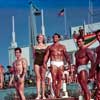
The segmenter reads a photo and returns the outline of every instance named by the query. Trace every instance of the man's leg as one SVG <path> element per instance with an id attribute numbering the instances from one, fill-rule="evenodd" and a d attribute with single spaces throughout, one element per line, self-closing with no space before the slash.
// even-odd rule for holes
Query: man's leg
<path id="1" fill-rule="evenodd" d="M 97 73 L 97 89 L 96 96 L 96 100 L 100 100 L 100 71 L 98 72 Z"/>
<path id="2" fill-rule="evenodd" d="M 57 96 L 56 89 L 57 89 L 56 85 L 57 79 L 57 67 L 52 65 L 51 69 L 52 79 L 52 85 L 54 92 L 55 96 Z"/>
<path id="3" fill-rule="evenodd" d="M 62 86 L 62 82 L 63 70 L 62 68 L 59 68 L 57 72 L 57 90 L 56 91 L 58 99 L 60 96 L 60 91 Z"/>
<path id="4" fill-rule="evenodd" d="M 89 90 L 87 86 L 87 78 L 88 74 L 87 71 L 84 70 L 82 71 L 78 74 L 78 80 L 81 86 L 83 91 L 84 91 L 85 99 L 86 100 L 90 100 L 90 94 Z"/>
<path id="5" fill-rule="evenodd" d="M 24 83 L 18 83 L 17 87 L 18 86 L 17 88 L 16 86 L 20 99 L 22 100 L 26 100 L 24 94 Z"/>

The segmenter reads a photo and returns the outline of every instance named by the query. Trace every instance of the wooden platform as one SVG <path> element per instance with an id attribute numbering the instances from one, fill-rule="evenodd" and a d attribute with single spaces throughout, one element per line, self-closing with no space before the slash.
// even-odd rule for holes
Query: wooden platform
<path id="1" fill-rule="evenodd" d="M 38 99 L 41 100 L 78 100 L 78 98 L 60 98 L 54 99 L 50 99 L 46 98 L 48 99 Z M 29 99 L 32 100 L 37 100 L 35 99 Z"/>

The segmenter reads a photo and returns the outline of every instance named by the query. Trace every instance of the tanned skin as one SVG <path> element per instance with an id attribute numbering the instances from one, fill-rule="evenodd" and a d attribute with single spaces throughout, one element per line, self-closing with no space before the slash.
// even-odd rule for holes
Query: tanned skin
<path id="1" fill-rule="evenodd" d="M 53 44 L 49 46 L 48 46 L 44 59 L 44 67 L 46 70 L 46 65 L 49 58 L 51 62 L 52 61 L 58 61 L 56 62 L 63 61 L 64 63 L 65 58 L 68 63 L 70 66 L 70 60 L 67 52 L 65 46 L 59 43 L 60 38 L 59 34 L 54 34 L 53 37 Z M 64 69 L 64 65 L 63 65 L 59 67 L 58 67 L 55 65 L 50 65 L 51 67 L 51 71 L 53 82 L 52 81 L 54 93 L 56 98 L 59 98 L 60 94 L 60 91 L 62 83 L 62 77 Z"/>
<path id="2" fill-rule="evenodd" d="M 97 76 L 97 89 L 96 96 L 96 100 L 100 100 L 100 30 L 97 30 L 96 33 L 96 37 L 99 43 L 99 45 L 96 49 L 96 54 L 97 56 L 95 65 Z"/>
<path id="3" fill-rule="evenodd" d="M 77 44 L 79 48 L 79 50 L 75 53 L 76 63 L 76 68 L 77 70 L 79 66 L 83 65 L 87 65 L 90 60 L 91 62 L 91 68 L 93 68 L 94 64 L 93 52 L 89 49 L 84 46 L 84 39 L 80 37 L 77 39 Z M 86 100 L 90 100 L 90 93 L 88 88 L 87 85 L 88 80 L 89 76 L 88 74 L 89 74 L 86 70 L 82 70 L 82 72 L 81 70 L 79 74 L 78 72 L 78 80 L 84 93 L 85 99 Z"/>
<path id="4" fill-rule="evenodd" d="M 20 98 L 20 100 L 26 100 L 24 94 L 24 80 L 27 70 L 27 65 L 28 67 L 27 60 L 21 56 L 21 49 L 20 48 L 16 48 L 15 51 L 16 60 L 14 61 L 13 65 L 14 71 L 9 83 L 9 86 L 12 86 L 12 82 L 14 82 L 14 85 L 18 94 Z"/>

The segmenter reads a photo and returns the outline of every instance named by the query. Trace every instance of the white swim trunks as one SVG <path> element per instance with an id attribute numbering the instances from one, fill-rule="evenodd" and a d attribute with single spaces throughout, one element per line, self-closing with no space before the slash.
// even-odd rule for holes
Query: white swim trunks
<path id="1" fill-rule="evenodd" d="M 88 75 L 89 73 L 89 69 L 87 65 L 81 65 L 79 66 L 78 67 L 77 72 L 78 74 L 82 71 L 84 70 L 87 71 Z"/>
<path id="2" fill-rule="evenodd" d="M 62 61 L 51 61 L 51 65 L 56 65 L 54 66 L 60 67 L 64 65 L 64 62 Z"/>

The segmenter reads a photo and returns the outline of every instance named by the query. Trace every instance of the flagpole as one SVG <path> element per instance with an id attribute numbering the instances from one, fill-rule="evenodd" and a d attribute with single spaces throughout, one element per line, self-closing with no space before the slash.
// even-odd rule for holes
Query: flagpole
<path id="1" fill-rule="evenodd" d="M 44 20 L 44 13 L 42 8 L 41 13 L 41 17 L 42 23 L 41 30 L 42 28 L 42 33 L 45 37 L 45 33 Z"/>
<path id="2" fill-rule="evenodd" d="M 67 28 L 66 17 L 66 8 L 64 8 L 64 20 L 65 32 L 65 37 L 67 34 Z"/>
<path id="3" fill-rule="evenodd" d="M 30 16 L 31 24 L 31 28 L 32 40 L 33 43 L 32 44 L 33 46 L 36 45 L 37 41 L 36 42 L 37 31 L 36 26 L 36 22 L 34 13 L 36 9 L 35 8 L 31 2 L 30 4 Z"/>
<path id="4" fill-rule="evenodd" d="M 33 9 L 34 9 L 32 5 L 32 2 L 30 2 L 30 14 L 29 21 L 29 25 L 30 39 L 30 71 L 31 69 L 30 73 L 32 73 L 32 70 L 31 70 L 33 67 L 34 63 L 33 52 L 33 48 L 36 43 L 35 35 L 34 28 L 33 20 L 34 22 L 33 17 Z M 34 76 L 34 73 L 33 74 Z"/>
<path id="5" fill-rule="evenodd" d="M 89 4 L 88 13 L 88 28 L 90 31 L 91 32 L 92 32 L 91 23 L 93 23 L 93 4 L 92 0 L 89 0 Z"/>
<path id="6" fill-rule="evenodd" d="M 84 31 L 84 35 L 86 35 L 86 30 L 85 25 L 85 21 L 84 19 L 83 27 Z"/>
<path id="7" fill-rule="evenodd" d="M 29 27 L 30 31 L 29 29 L 30 35 L 30 43 L 31 41 L 30 46 L 30 68 L 31 72 L 29 73 L 32 73 L 32 69 L 34 64 L 33 52 L 33 48 L 36 44 L 37 43 L 36 39 L 37 33 L 36 24 L 35 20 L 36 22 L 34 13 L 36 10 L 36 9 L 32 3 L 33 2 L 29 2 L 30 8 L 30 12 L 29 23 Z M 34 72 L 33 75 L 35 75 Z"/>

